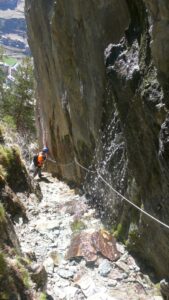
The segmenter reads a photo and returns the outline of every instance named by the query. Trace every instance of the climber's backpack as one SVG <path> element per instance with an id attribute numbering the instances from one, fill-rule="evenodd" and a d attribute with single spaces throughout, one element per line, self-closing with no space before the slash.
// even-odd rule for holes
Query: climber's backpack
<path id="1" fill-rule="evenodd" d="M 34 154 L 33 160 L 34 166 L 36 166 L 37 168 L 38 164 L 38 154 L 36 154 L 35 156 Z"/>

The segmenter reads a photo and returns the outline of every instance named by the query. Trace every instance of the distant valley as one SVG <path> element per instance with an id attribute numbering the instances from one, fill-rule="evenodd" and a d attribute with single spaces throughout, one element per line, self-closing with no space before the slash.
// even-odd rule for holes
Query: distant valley
<path id="1" fill-rule="evenodd" d="M 5 48 L 5 52 L 9 55 L 19 57 L 24 55 L 28 55 L 30 53 L 29 48 L 27 42 L 26 29 L 26 25 L 24 13 L 24 0 L 0 0 L 0 44 Z"/>

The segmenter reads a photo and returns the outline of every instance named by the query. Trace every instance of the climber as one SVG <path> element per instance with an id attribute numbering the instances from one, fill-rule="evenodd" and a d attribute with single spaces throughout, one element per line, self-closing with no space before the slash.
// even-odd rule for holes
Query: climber
<path id="1" fill-rule="evenodd" d="M 41 170 L 43 166 L 46 159 L 47 159 L 47 155 L 49 151 L 48 147 L 44 147 L 43 150 L 36 155 L 34 156 L 33 161 L 35 168 L 34 175 L 33 173 L 34 178 L 38 173 L 39 178 L 41 178 L 42 177 Z"/>

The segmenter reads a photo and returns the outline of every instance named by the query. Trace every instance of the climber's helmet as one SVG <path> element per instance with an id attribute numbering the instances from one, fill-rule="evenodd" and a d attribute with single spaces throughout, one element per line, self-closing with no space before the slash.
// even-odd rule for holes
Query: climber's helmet
<path id="1" fill-rule="evenodd" d="M 47 154 L 49 151 L 48 147 L 44 147 L 42 151 L 42 152 Z"/>

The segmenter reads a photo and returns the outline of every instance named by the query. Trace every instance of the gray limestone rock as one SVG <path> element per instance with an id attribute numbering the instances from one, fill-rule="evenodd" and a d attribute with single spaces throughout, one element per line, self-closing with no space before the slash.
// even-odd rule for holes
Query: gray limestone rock
<path id="1" fill-rule="evenodd" d="M 87 300 L 118 300 L 118 298 L 112 297 L 104 293 L 98 293 L 94 294 L 94 295 L 87 298 Z"/>
<path id="2" fill-rule="evenodd" d="M 62 269 L 58 269 L 57 274 L 61 277 L 65 279 L 68 279 L 73 278 L 74 274 L 74 272 L 70 270 Z"/>
<path id="3" fill-rule="evenodd" d="M 52 258 L 50 257 L 48 257 L 43 263 L 44 266 L 46 271 L 48 272 L 46 273 L 53 273 L 54 267 L 54 263 Z"/>
<path id="4" fill-rule="evenodd" d="M 65 300 L 66 299 L 66 295 L 64 291 L 57 286 L 57 283 L 54 287 L 54 291 L 55 295 L 57 298 L 57 299 L 61 300 Z"/>
<path id="5" fill-rule="evenodd" d="M 77 298 L 78 292 L 78 288 L 71 286 L 67 286 L 69 287 L 65 287 L 64 291 L 66 295 L 66 299 L 69 300 L 73 300 Z"/>
<path id="6" fill-rule="evenodd" d="M 130 270 L 129 266 L 125 263 L 121 261 L 118 261 L 115 263 L 116 265 L 117 266 L 126 273 L 128 274 L 130 271 Z"/>
<path id="7" fill-rule="evenodd" d="M 98 292 L 98 289 L 97 289 L 95 284 L 92 278 L 86 274 L 87 275 L 82 276 L 79 281 L 76 282 L 76 285 L 80 287 L 85 296 L 88 297 L 93 295 Z"/>
<path id="8" fill-rule="evenodd" d="M 99 264 L 99 266 L 98 270 L 100 275 L 104 277 L 105 277 L 110 273 L 111 269 L 111 265 L 109 261 L 105 259 Z"/>

